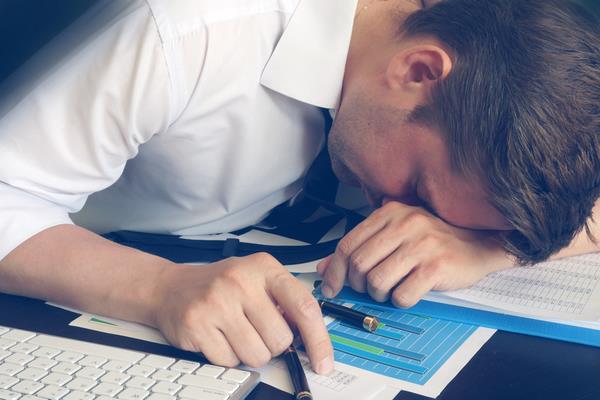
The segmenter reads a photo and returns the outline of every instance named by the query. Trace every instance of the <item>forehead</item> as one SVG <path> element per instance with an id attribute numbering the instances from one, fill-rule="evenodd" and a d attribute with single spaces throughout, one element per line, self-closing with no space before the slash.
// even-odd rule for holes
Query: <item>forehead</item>
<path id="1" fill-rule="evenodd" d="M 509 230 L 514 229 L 509 221 L 493 206 L 485 185 L 485 177 L 458 172 L 452 165 L 448 148 L 442 134 L 431 128 L 421 126 L 419 134 L 421 139 L 413 142 L 417 148 L 413 149 L 419 154 L 417 179 L 417 195 L 441 218 L 453 225 L 473 229 L 498 230 Z"/>
<path id="2" fill-rule="evenodd" d="M 511 230 L 512 226 L 492 204 L 481 180 L 475 177 L 466 177 L 451 171 L 449 164 L 443 168 L 429 168 L 436 172 L 432 174 L 425 173 L 422 179 L 422 195 L 435 211 L 438 216 L 453 225 L 473 229 L 500 230 Z"/>

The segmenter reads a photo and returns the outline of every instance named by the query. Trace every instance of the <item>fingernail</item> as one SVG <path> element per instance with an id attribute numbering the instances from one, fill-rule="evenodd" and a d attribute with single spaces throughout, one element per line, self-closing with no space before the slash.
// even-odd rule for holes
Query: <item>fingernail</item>
<path id="1" fill-rule="evenodd" d="M 333 289 L 329 286 L 325 284 L 322 284 L 321 287 L 321 291 L 324 296 L 328 298 L 329 298 L 333 297 Z"/>
<path id="2" fill-rule="evenodd" d="M 334 369 L 334 365 L 332 357 L 329 356 L 319 362 L 317 366 L 317 370 L 316 372 L 321 375 L 330 373 Z"/>

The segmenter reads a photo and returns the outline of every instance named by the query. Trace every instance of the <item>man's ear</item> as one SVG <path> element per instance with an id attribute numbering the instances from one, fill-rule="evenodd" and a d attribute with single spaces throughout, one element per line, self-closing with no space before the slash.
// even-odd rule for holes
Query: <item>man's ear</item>
<path id="1" fill-rule="evenodd" d="M 394 55 L 388 65 L 386 72 L 386 81 L 389 88 L 399 93 L 397 97 L 400 106 L 406 109 L 413 109 L 416 105 L 428 104 L 431 91 L 434 86 L 449 75 L 453 65 L 450 55 L 442 48 L 433 44 L 422 44 L 406 48 Z"/>

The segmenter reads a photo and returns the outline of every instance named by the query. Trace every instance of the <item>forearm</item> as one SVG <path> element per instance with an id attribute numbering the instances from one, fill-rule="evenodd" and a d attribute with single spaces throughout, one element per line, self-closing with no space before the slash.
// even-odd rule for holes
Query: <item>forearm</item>
<path id="1" fill-rule="evenodd" d="M 163 270 L 172 263 L 164 259 L 113 243 L 80 227 L 69 225 L 60 225 L 43 231 L 24 242 L 0 262 L 0 291 L 8 293 L 43 299 L 91 312 L 139 322 L 150 325 L 155 325 L 154 317 L 155 303 L 155 287 Z"/>

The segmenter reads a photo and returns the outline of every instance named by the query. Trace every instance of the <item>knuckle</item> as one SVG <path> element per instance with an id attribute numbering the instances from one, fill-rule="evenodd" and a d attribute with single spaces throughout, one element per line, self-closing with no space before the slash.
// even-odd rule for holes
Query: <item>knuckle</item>
<path id="1" fill-rule="evenodd" d="M 424 214 L 418 210 L 417 210 L 410 212 L 404 219 L 404 224 L 407 226 L 421 226 L 426 224 L 429 222 L 429 218 Z"/>
<path id="2" fill-rule="evenodd" d="M 328 336 L 325 336 L 312 343 L 310 350 L 314 353 L 321 359 L 329 355 L 333 355 L 333 349 L 331 345 L 331 342 Z"/>
<path id="3" fill-rule="evenodd" d="M 352 245 L 350 241 L 345 237 L 340 240 L 337 246 L 337 251 L 341 256 L 345 258 L 349 258 L 351 256 L 352 252 Z"/>
<path id="4" fill-rule="evenodd" d="M 243 282 L 243 269 L 236 265 L 232 266 L 228 266 L 222 270 L 220 275 L 223 280 L 229 284 Z"/>
<path id="5" fill-rule="evenodd" d="M 301 316 L 307 319 L 313 319 L 320 318 L 321 316 L 320 308 L 315 298 L 311 296 L 301 296 L 297 304 L 297 308 Z"/>
<path id="6" fill-rule="evenodd" d="M 419 244 L 422 248 L 427 249 L 435 249 L 439 247 L 442 243 L 438 236 L 430 232 L 424 235 L 419 242 Z"/>
<path id="7" fill-rule="evenodd" d="M 285 287 L 290 285 L 293 281 L 292 279 L 293 277 L 287 270 L 283 269 L 283 270 L 276 272 L 272 279 L 273 283 L 273 284 L 279 287 Z"/>
<path id="8" fill-rule="evenodd" d="M 366 272 L 368 270 L 368 266 L 365 261 L 365 256 L 360 252 L 354 252 L 349 258 L 349 264 L 350 268 L 357 272 L 362 273 Z"/>
<path id="9" fill-rule="evenodd" d="M 275 341 L 275 342 L 271 347 L 271 356 L 274 357 L 282 353 L 292 344 L 293 340 L 293 336 L 292 332 L 288 328 L 287 332 L 280 334 Z"/>
<path id="10" fill-rule="evenodd" d="M 258 264 L 267 266 L 271 266 L 273 264 L 279 264 L 278 260 L 270 254 L 265 252 L 259 252 L 248 256 L 252 258 L 252 260 Z"/>
<path id="11" fill-rule="evenodd" d="M 380 291 L 384 289 L 385 279 L 385 277 L 383 273 L 378 269 L 373 269 L 367 276 L 367 281 L 370 286 L 374 289 L 378 291 Z"/>

